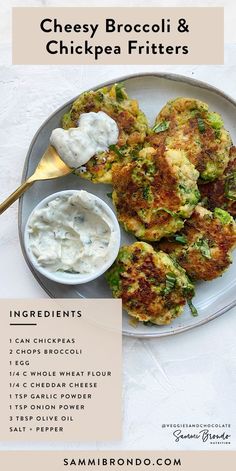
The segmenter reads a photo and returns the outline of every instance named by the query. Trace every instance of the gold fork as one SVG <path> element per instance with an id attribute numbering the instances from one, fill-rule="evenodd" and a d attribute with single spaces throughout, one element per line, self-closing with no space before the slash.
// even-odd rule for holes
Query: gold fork
<path id="1" fill-rule="evenodd" d="M 30 188 L 35 181 L 52 179 L 61 177 L 69 174 L 73 172 L 73 169 L 69 167 L 62 161 L 54 147 L 49 146 L 43 155 L 35 171 L 31 177 L 30 177 L 2 203 L 0 205 L 0 215 L 13 203 L 29 188 Z"/>

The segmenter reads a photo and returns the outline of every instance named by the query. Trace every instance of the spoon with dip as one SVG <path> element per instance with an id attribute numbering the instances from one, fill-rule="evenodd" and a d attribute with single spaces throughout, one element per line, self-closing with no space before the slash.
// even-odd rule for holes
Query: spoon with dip
<path id="1" fill-rule="evenodd" d="M 50 139 L 51 144 L 44 153 L 33 175 L 30 177 L 0 205 L 0 215 L 26 191 L 30 188 L 35 181 L 46 180 L 57 178 L 67 175 L 73 172 L 75 168 L 79 168 L 88 162 L 90 158 L 99 152 L 108 151 L 110 144 L 116 144 L 118 140 L 119 130 L 115 121 L 105 113 L 101 111 L 96 113 L 92 112 L 82 114 L 79 119 L 77 128 L 72 128 L 65 130 L 61 128 L 57 128 L 53 130 Z"/>

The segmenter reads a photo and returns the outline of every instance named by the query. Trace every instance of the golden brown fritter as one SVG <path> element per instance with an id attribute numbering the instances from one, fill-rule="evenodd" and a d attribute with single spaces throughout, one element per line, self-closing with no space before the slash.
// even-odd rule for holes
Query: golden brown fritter
<path id="1" fill-rule="evenodd" d="M 230 253 L 236 245 L 236 225 L 232 217 L 225 211 L 216 207 L 213 213 L 199 205 L 198 205 L 190 218 L 186 220 L 184 228 L 181 232 L 170 239 L 164 239 L 157 245 L 157 249 L 164 251 L 176 259 L 180 265 L 184 268 L 192 280 L 211 280 L 222 275 L 231 262 L 231 258 Z"/>
<path id="2" fill-rule="evenodd" d="M 229 133 L 224 128 L 224 124 L 220 115 L 214 112 L 209 111 L 208 105 L 196 99 L 181 97 L 170 101 L 165 105 L 156 118 L 156 123 L 153 129 L 154 133 L 150 137 L 150 145 L 157 147 L 164 144 L 168 148 L 184 150 L 190 161 L 192 162 L 199 172 L 202 180 L 207 181 L 212 181 L 222 175 L 229 161 L 229 150 L 232 143 Z"/>
<path id="3" fill-rule="evenodd" d="M 181 314 L 187 299 L 191 299 L 194 294 L 194 287 L 186 275 L 185 271 L 166 254 L 162 252 L 155 252 L 153 248 L 148 244 L 143 242 L 137 242 L 129 246 L 125 246 L 121 248 L 116 261 L 107 273 L 106 277 L 110 287 L 115 298 L 122 298 L 124 308 L 127 310 L 128 314 L 136 318 L 141 321 L 149 321 L 157 325 L 170 324 L 172 320 Z"/>
<path id="4" fill-rule="evenodd" d="M 124 159 L 138 147 L 142 144 L 148 132 L 148 123 L 144 114 L 140 109 L 136 100 L 129 98 L 124 88 L 123 84 L 119 83 L 109 87 L 105 87 L 99 90 L 86 92 L 79 96 L 72 106 L 69 112 L 65 114 L 62 121 L 62 125 L 65 130 L 73 127 L 77 127 L 79 116 L 83 113 L 103 111 L 116 121 L 119 129 L 119 139 L 117 145 L 110 146 L 109 151 L 100 153 L 90 159 L 88 163 L 76 172 L 80 176 L 93 182 L 112 183 L 112 173 L 111 169 L 113 163 Z"/>
<path id="5" fill-rule="evenodd" d="M 113 164 L 112 177 L 114 190 L 112 195 L 118 218 L 126 230 L 132 233 L 138 238 L 143 240 L 154 241 L 158 240 L 163 237 L 174 233 L 182 228 L 184 223 L 185 218 L 190 216 L 199 199 L 199 194 L 196 183 L 198 178 L 198 173 L 182 151 L 172 150 L 165 151 L 148 147 L 139 152 L 139 157 L 134 161 L 125 164 Z"/>
<path id="6" fill-rule="evenodd" d="M 230 150 L 230 160 L 226 169 L 222 177 L 212 182 L 207 183 L 203 184 L 199 184 L 199 188 L 204 204 L 208 209 L 212 210 L 217 207 L 224 209 L 230 213 L 234 217 L 236 217 L 236 147 L 232 146 Z"/>

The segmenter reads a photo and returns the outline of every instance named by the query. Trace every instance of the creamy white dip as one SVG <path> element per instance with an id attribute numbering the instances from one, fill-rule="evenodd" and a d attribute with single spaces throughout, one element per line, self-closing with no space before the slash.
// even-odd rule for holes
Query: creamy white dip
<path id="1" fill-rule="evenodd" d="M 59 271 L 84 274 L 96 272 L 110 260 L 114 251 L 116 235 L 112 220 L 93 195 L 82 190 L 72 194 L 63 194 L 48 202 L 46 206 L 33 212 L 28 225 L 29 231 L 29 241 L 30 249 L 40 265 L 52 272 Z"/>
<path id="2" fill-rule="evenodd" d="M 109 146 L 118 142 L 119 130 L 115 121 L 104 112 L 101 111 L 96 113 L 92 112 L 82 114 L 79 119 L 77 128 L 72 128 L 65 130 L 61 128 L 57 128 L 53 130 L 50 138 L 50 142 L 56 149 L 63 161 L 71 168 L 77 168 L 85 164 L 97 153 L 108 150 Z"/>

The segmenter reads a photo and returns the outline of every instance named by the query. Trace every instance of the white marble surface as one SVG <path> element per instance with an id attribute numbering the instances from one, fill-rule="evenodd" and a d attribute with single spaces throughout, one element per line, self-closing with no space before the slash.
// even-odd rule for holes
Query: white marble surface
<path id="1" fill-rule="evenodd" d="M 161 423 L 185 422 L 189 423 L 210 422 L 231 423 L 231 445 L 226 449 L 235 449 L 236 445 L 235 431 L 236 419 L 235 397 L 236 389 L 236 308 L 213 322 L 192 331 L 174 337 L 146 341 L 124 338 L 124 416 L 123 439 L 120 443 L 84 444 L 74 443 L 60 445 L 52 443 L 37 445 L 28 444 L 16 445 L 2 444 L 0 448 L 85 449 L 189 449 L 213 449 L 210 445 L 192 441 L 182 444 L 175 444 L 170 432 L 161 429 Z M 6 20 L 6 28 L 2 28 L 6 46 L 0 48 L 1 65 L 0 70 L 0 198 L 3 199 L 20 183 L 22 170 L 27 150 L 33 135 L 44 120 L 59 106 L 83 90 L 104 81 L 129 73 L 141 71 L 166 71 L 178 73 L 203 80 L 220 88 L 236 99 L 236 46 L 226 46 L 225 66 L 194 66 L 184 67 L 134 66 L 104 67 L 60 66 L 9 66 L 10 51 L 8 33 L 9 6 L 1 2 Z M 47 297 L 33 278 L 22 256 L 18 238 L 17 225 L 17 206 L 15 203 L 1 218 L 0 259 L 0 298 L 24 298 Z M 61 2 L 25 1 L 23 5 L 62 4 Z M 13 5 L 20 5 L 17 0 Z"/>

